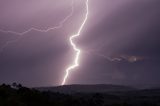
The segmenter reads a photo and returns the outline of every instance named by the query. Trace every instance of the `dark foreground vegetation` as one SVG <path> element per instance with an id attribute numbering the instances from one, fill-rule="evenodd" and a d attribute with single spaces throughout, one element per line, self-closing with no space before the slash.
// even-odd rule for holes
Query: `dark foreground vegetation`
<path id="1" fill-rule="evenodd" d="M 14 83 L 12 86 L 4 84 L 0 85 L 0 106 L 160 106 L 160 91 L 159 89 L 145 90 L 138 90 L 122 92 L 117 92 L 99 93 L 78 93 L 66 94 L 53 92 L 45 91 L 39 91 L 35 89 L 30 89 L 22 86 L 22 85 Z"/>

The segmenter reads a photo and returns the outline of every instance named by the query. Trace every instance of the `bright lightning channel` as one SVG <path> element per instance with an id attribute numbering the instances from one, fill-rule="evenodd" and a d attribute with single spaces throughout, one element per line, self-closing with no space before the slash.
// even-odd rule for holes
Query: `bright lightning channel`
<path id="1" fill-rule="evenodd" d="M 88 18 L 89 10 L 89 4 L 88 6 L 89 0 L 86 0 L 85 4 L 86 6 L 86 14 L 84 20 L 81 25 L 78 31 L 75 35 L 72 35 L 69 39 L 71 45 L 76 53 L 75 60 L 74 59 L 74 64 L 68 67 L 65 72 L 66 72 L 66 73 L 62 82 L 61 85 L 65 85 L 66 81 L 69 76 L 69 73 L 75 68 L 79 66 L 79 61 L 81 50 L 77 48 L 76 44 L 73 42 L 73 39 L 79 36 L 80 36 L 82 30 Z"/>
<path id="2" fill-rule="evenodd" d="M 43 32 L 49 32 L 51 30 L 55 30 L 63 27 L 64 23 L 73 15 L 74 9 L 73 5 L 74 1 L 72 0 L 71 7 L 71 11 L 58 25 L 54 27 L 50 27 L 46 29 L 40 29 L 33 27 L 23 32 L 8 31 L 1 29 L 0 28 L 0 32 L 5 33 L 9 33 L 17 35 L 19 35 L 19 37 L 17 39 L 9 41 L 4 44 L 0 50 L 0 52 L 3 52 L 4 48 L 5 48 L 10 44 L 16 42 L 20 39 L 26 34 L 32 31 Z"/>

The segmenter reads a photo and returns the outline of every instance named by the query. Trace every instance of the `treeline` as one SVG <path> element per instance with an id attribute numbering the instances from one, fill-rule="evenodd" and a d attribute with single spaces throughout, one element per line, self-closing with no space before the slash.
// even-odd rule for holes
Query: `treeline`
<path id="1" fill-rule="evenodd" d="M 8 85 L 4 84 L 0 85 L 0 106 L 160 106 L 160 94 L 157 94 L 154 96 L 139 95 L 134 92 L 130 93 L 126 93 L 110 94 L 88 93 L 89 94 L 84 93 L 66 94 L 64 94 L 56 92 L 50 92 L 48 91 L 42 92 L 35 89 L 32 89 L 24 87 L 20 84 L 13 83 L 12 85 Z M 131 95 L 132 93 L 132 97 Z"/>
<path id="2" fill-rule="evenodd" d="M 48 92 L 41 92 L 35 89 L 31 89 L 24 87 L 20 84 L 19 84 L 13 83 L 15 84 L 9 85 L 4 84 L 0 85 L 0 106 L 101 106 L 103 102 L 102 102 L 101 98 L 98 97 L 101 95 L 95 94 L 94 93 L 93 97 L 84 98 L 80 97 L 75 97 L 72 95 L 63 94 L 59 93 L 55 93 L 47 91 Z"/>

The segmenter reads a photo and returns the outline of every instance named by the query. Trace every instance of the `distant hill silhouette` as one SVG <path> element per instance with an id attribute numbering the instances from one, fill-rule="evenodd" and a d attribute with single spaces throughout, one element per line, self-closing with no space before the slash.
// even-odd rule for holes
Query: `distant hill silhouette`
<path id="1" fill-rule="evenodd" d="M 135 90 L 137 89 L 132 87 L 119 85 L 103 84 L 87 85 L 73 84 L 75 85 L 68 85 L 53 87 L 43 87 L 35 88 L 41 91 L 50 91 L 54 92 L 69 93 L 75 93 L 79 92 L 88 93 L 98 93 L 117 92 L 130 91 Z"/>

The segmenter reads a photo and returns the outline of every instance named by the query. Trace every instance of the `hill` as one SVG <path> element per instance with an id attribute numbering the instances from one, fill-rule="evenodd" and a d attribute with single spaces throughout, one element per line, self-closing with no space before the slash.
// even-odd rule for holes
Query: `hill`
<path id="1" fill-rule="evenodd" d="M 117 92 L 130 91 L 135 90 L 137 89 L 132 87 L 119 85 L 103 84 L 87 85 L 73 84 L 75 85 L 68 85 L 53 87 L 43 87 L 35 88 L 41 91 L 49 91 L 53 92 L 68 93 L 79 93 L 77 92 L 86 93 L 102 93 L 113 92 Z"/>

